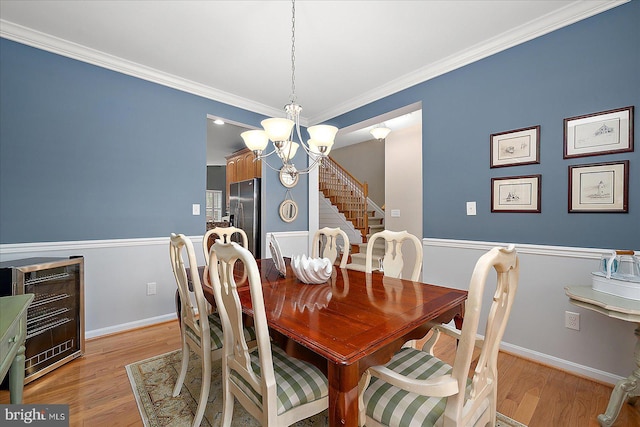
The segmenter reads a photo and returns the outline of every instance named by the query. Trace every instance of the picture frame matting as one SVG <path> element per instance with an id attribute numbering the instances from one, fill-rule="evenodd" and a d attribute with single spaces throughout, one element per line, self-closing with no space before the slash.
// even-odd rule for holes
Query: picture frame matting
<path id="1" fill-rule="evenodd" d="M 610 110 L 564 119 L 564 159 L 627 152 L 634 151 L 633 138 L 633 120 L 634 106 Z"/>
<path id="2" fill-rule="evenodd" d="M 490 167 L 493 168 L 540 163 L 540 125 L 503 132 L 491 134 L 490 139 Z"/>
<path id="3" fill-rule="evenodd" d="M 491 178 L 491 212 L 531 213 L 541 213 L 541 174 L 535 175 L 507 177 Z"/>
<path id="4" fill-rule="evenodd" d="M 629 160 L 613 162 L 575 165 L 569 166 L 568 213 L 605 213 L 609 212 L 628 213 L 629 175 Z"/>

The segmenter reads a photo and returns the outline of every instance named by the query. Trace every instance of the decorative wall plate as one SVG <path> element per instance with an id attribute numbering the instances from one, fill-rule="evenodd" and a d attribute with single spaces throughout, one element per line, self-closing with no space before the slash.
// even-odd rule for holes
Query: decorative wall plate
<path id="1" fill-rule="evenodd" d="M 283 277 L 286 276 L 286 265 L 283 257 L 281 251 L 279 244 L 274 234 L 270 234 L 269 246 L 273 262 L 276 268 Z"/>
<path id="2" fill-rule="evenodd" d="M 295 167 L 291 166 L 289 167 L 283 166 L 279 172 L 279 178 L 282 185 L 287 188 L 292 188 L 297 184 L 299 179 L 299 175 Z"/>
<path id="3" fill-rule="evenodd" d="M 286 222 L 290 222 L 294 221 L 297 217 L 298 213 L 298 205 L 294 200 L 290 199 L 285 199 L 280 205 L 279 209 L 279 213 L 282 220 Z"/>

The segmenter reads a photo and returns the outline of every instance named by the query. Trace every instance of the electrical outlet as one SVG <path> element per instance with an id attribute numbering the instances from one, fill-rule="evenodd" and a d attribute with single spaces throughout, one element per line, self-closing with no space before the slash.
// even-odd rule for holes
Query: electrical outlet
<path id="1" fill-rule="evenodd" d="M 579 330 L 580 330 L 579 322 L 580 320 L 580 314 L 578 313 L 573 312 L 565 311 L 565 327 L 570 329 Z"/>
<path id="2" fill-rule="evenodd" d="M 147 283 L 147 295 L 155 295 L 156 293 L 156 286 L 157 286 L 156 282 L 149 282 L 151 283 Z"/>

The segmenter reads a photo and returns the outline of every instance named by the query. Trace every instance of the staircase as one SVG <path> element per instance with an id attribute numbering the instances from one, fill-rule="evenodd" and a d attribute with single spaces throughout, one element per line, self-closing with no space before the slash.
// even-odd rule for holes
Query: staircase
<path id="1" fill-rule="evenodd" d="M 322 167 L 319 168 L 319 189 L 323 194 L 353 225 L 355 229 L 359 230 L 364 238 L 369 231 L 368 226 L 367 200 L 368 194 L 368 187 L 366 183 L 361 183 L 346 170 L 331 158 L 327 157 L 322 160 Z"/>
<path id="2" fill-rule="evenodd" d="M 362 271 L 365 271 L 366 261 L 366 254 L 368 243 L 360 243 L 362 244 L 352 245 L 351 252 L 350 261 L 346 268 Z M 372 266 L 373 270 L 378 269 L 378 259 L 383 257 L 385 253 L 385 240 L 378 238 L 374 244 L 372 259 Z M 384 225 L 380 223 L 380 224 L 371 225 L 369 229 L 373 229 L 366 237 L 364 241 L 368 242 L 370 236 L 376 232 L 384 230 Z"/>
<path id="3" fill-rule="evenodd" d="M 352 240 L 351 249 L 351 259 L 350 268 L 364 271 L 367 242 L 369 236 L 384 229 L 384 217 L 379 214 L 376 209 L 372 209 L 368 202 L 368 188 L 367 183 L 361 183 L 345 169 L 331 158 L 327 157 L 322 160 L 322 165 L 319 169 L 319 189 L 324 197 L 346 218 L 360 234 L 362 243 Z M 384 255 L 384 241 L 380 240 L 380 246 L 377 241 L 374 249 L 374 260 L 377 254 Z"/>

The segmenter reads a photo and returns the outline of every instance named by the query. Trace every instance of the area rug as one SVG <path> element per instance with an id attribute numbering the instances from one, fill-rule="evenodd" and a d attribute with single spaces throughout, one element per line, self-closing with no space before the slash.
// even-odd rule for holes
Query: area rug
<path id="1" fill-rule="evenodd" d="M 196 409 L 201 386 L 200 379 L 201 365 L 198 356 L 192 353 L 189 362 L 188 372 L 180 394 L 176 397 L 172 397 L 173 388 L 179 374 L 181 363 L 181 351 L 174 351 L 128 365 L 126 368 L 142 419 L 145 427 L 169 426 L 174 427 L 191 426 Z M 221 367 L 220 360 L 212 364 L 211 388 L 207 406 L 201 426 L 215 427 L 220 425 L 222 416 Z M 253 427 L 261 425 L 236 401 L 232 422 L 233 426 Z M 328 426 L 326 411 L 293 425 L 297 427 Z M 527 427 L 522 424 L 498 413 L 497 427 Z"/>

